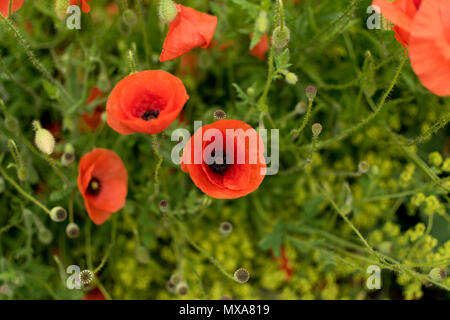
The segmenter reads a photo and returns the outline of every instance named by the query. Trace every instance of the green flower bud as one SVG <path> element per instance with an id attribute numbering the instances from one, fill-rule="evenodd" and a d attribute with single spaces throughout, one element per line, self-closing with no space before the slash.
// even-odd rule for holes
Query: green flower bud
<path id="1" fill-rule="evenodd" d="M 214 119 L 217 120 L 222 120 L 226 118 L 226 113 L 222 110 L 216 110 L 214 113 Z"/>
<path id="2" fill-rule="evenodd" d="M 99 77 L 97 83 L 97 87 L 103 92 L 107 92 L 110 88 L 110 82 L 108 77 L 106 73 L 104 72 L 102 72 Z"/>
<path id="3" fill-rule="evenodd" d="M 51 243 L 53 239 L 53 235 L 51 231 L 46 228 L 45 228 L 38 230 L 38 240 L 42 243 L 47 245 Z"/>
<path id="4" fill-rule="evenodd" d="M 73 239 L 77 238 L 78 237 L 80 233 L 80 229 L 78 225 L 75 223 L 69 223 L 66 228 L 66 234 L 68 238 Z"/>
<path id="5" fill-rule="evenodd" d="M 228 237 L 231 232 L 232 232 L 233 228 L 232 224 L 228 222 L 221 222 L 219 230 L 220 230 L 220 234 L 225 237 Z"/>
<path id="6" fill-rule="evenodd" d="M 443 164 L 441 169 L 445 172 L 450 172 L 450 158 L 446 158 Z"/>
<path id="7" fill-rule="evenodd" d="M 27 168 L 23 166 L 21 166 L 17 171 L 18 179 L 21 181 L 27 181 L 29 176 L 29 172 Z"/>
<path id="8" fill-rule="evenodd" d="M 179 295 L 186 295 L 189 291 L 189 289 L 186 283 L 184 282 L 179 282 L 175 287 L 175 292 Z"/>
<path id="9" fill-rule="evenodd" d="M 429 273 L 430 278 L 431 278 L 436 281 L 443 281 L 446 279 L 447 275 L 446 270 L 442 268 L 436 267 L 437 268 L 433 268 Z"/>
<path id="10" fill-rule="evenodd" d="M 322 131 L 322 125 L 319 123 L 314 123 L 312 126 L 312 131 L 313 135 L 317 137 L 318 136 L 319 136 Z"/>
<path id="11" fill-rule="evenodd" d="M 438 167 L 442 164 L 443 160 L 443 159 L 440 153 L 438 152 L 433 152 L 429 154 L 429 163 L 433 166 Z"/>
<path id="12" fill-rule="evenodd" d="M 234 280 L 239 283 L 243 284 L 249 281 L 250 275 L 248 271 L 244 268 L 239 268 L 239 269 L 235 271 L 234 276 Z"/>
<path id="13" fill-rule="evenodd" d="M 263 34 L 267 32 L 269 27 L 269 22 L 266 11 L 261 11 L 256 21 L 256 27 L 257 31 Z"/>
<path id="14" fill-rule="evenodd" d="M 33 121 L 33 126 L 36 132 L 35 135 L 35 144 L 38 149 L 43 153 L 49 155 L 53 153 L 55 145 L 55 140 L 52 134 L 47 130 L 42 128 L 39 122 L 37 121 Z"/>
<path id="15" fill-rule="evenodd" d="M 57 17 L 62 20 L 63 19 L 67 16 L 67 10 L 70 5 L 70 1 L 68 0 L 56 0 L 55 5 L 55 12 Z"/>
<path id="16" fill-rule="evenodd" d="M 53 221 L 58 222 L 64 221 L 66 219 L 67 215 L 67 213 L 65 209 L 61 207 L 58 206 L 53 208 L 52 209 L 50 212 L 50 217 Z"/>
<path id="17" fill-rule="evenodd" d="M 285 79 L 287 83 L 291 85 L 295 85 L 298 81 L 298 78 L 296 74 L 289 72 L 285 75 Z"/>
<path id="18" fill-rule="evenodd" d="M 162 23 L 167 24 L 171 23 L 176 17 L 178 14 L 177 9 L 173 1 L 171 0 L 161 0 L 159 1 L 158 10 L 158 14 L 159 18 Z"/>
<path id="19" fill-rule="evenodd" d="M 6 129 L 9 131 L 14 133 L 18 131 L 19 127 L 19 125 L 18 120 L 14 117 L 8 115 L 4 120 L 4 124 Z"/>
<path id="20" fill-rule="evenodd" d="M 150 257 L 147 248 L 143 246 L 139 246 L 136 248 L 135 255 L 136 259 L 139 263 L 144 264 L 148 264 L 150 261 Z"/>
<path id="21" fill-rule="evenodd" d="M 274 30 L 272 34 L 272 40 L 273 46 L 277 49 L 281 49 L 285 48 L 288 44 L 290 40 L 290 31 L 285 25 L 283 28 L 279 26 L 274 29 Z"/>
<path id="22" fill-rule="evenodd" d="M 248 89 L 247 87 L 247 94 L 248 96 L 253 97 L 255 94 L 255 89 L 253 87 L 249 87 Z"/>
<path id="23" fill-rule="evenodd" d="M 134 28 L 136 25 L 138 21 L 137 15 L 136 15 L 134 11 L 130 9 L 126 9 L 123 13 L 122 16 L 123 22 L 131 28 Z"/>

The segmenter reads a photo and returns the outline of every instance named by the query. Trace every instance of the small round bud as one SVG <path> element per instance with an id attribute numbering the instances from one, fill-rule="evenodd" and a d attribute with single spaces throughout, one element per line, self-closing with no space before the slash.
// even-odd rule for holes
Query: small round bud
<path id="1" fill-rule="evenodd" d="M 50 217 L 53 221 L 60 222 L 65 220 L 67 216 L 67 213 L 65 209 L 64 208 L 57 206 L 59 207 L 54 207 L 50 212 Z"/>
<path id="2" fill-rule="evenodd" d="M 182 280 L 181 276 L 177 273 L 173 273 L 175 274 L 172 274 L 169 281 L 174 285 L 176 285 L 182 281 Z"/>
<path id="3" fill-rule="evenodd" d="M 165 212 L 167 212 L 169 208 L 169 204 L 168 200 L 161 200 L 158 205 L 159 205 L 160 211 L 164 213 Z"/>
<path id="4" fill-rule="evenodd" d="M 244 268 L 239 268 L 239 269 L 235 271 L 234 276 L 234 280 L 242 284 L 247 283 L 250 277 L 250 276 L 249 272 Z"/>
<path id="5" fill-rule="evenodd" d="M 14 117 L 10 116 L 6 116 L 6 117 L 4 120 L 4 124 L 6 129 L 9 131 L 14 133 L 18 131 L 19 127 L 19 125 L 18 120 Z"/>
<path id="6" fill-rule="evenodd" d="M 38 149 L 43 153 L 49 155 L 53 153 L 55 145 L 55 140 L 52 134 L 47 130 L 42 128 L 39 123 L 38 121 L 34 121 L 33 126 L 36 131 L 35 136 L 35 144 Z"/>
<path id="7" fill-rule="evenodd" d="M 233 227 L 231 223 L 229 222 L 222 222 L 219 229 L 222 236 L 226 237 L 230 236 L 229 235 L 232 231 Z"/>
<path id="8" fill-rule="evenodd" d="M 185 282 L 181 282 L 177 284 L 175 288 L 176 293 L 181 296 L 182 295 L 186 295 L 189 291 L 189 289 L 186 283 Z"/>
<path id="9" fill-rule="evenodd" d="M 263 34 L 267 32 L 269 27 L 269 22 L 266 11 L 261 11 L 256 21 L 256 27 L 257 31 Z"/>
<path id="10" fill-rule="evenodd" d="M 178 14 L 177 9 L 173 1 L 171 0 L 161 0 L 159 1 L 158 10 L 158 14 L 159 18 L 162 23 L 167 24 L 171 23 L 176 17 Z"/>
<path id="11" fill-rule="evenodd" d="M 61 157 L 61 162 L 64 166 L 68 166 L 74 162 L 75 158 L 74 149 L 72 145 L 71 144 L 67 144 L 64 149 L 64 152 L 62 156 Z"/>
<path id="12" fill-rule="evenodd" d="M 122 16 L 123 22 L 131 28 L 134 28 L 136 25 L 138 21 L 137 15 L 136 15 L 134 11 L 130 9 L 126 9 L 123 13 Z"/>
<path id="13" fill-rule="evenodd" d="M 216 110 L 214 113 L 214 119 L 217 120 L 222 120 L 226 118 L 226 113 L 222 110 Z"/>
<path id="14" fill-rule="evenodd" d="M 290 85 L 294 85 L 298 82 L 298 78 L 296 74 L 289 72 L 285 75 L 285 78 L 286 82 Z"/>
<path id="15" fill-rule="evenodd" d="M 446 279 L 447 275 L 446 270 L 442 268 L 436 267 L 437 268 L 433 268 L 429 273 L 430 278 L 436 281 L 443 281 Z"/>
<path id="16" fill-rule="evenodd" d="M 45 228 L 44 228 L 38 231 L 38 240 L 42 243 L 47 245 L 51 243 L 53 239 L 53 235 L 51 231 Z"/>
<path id="17" fill-rule="evenodd" d="M 307 110 L 307 106 L 305 102 L 301 101 L 300 102 L 299 101 L 295 107 L 295 112 L 298 114 L 304 114 Z"/>
<path id="18" fill-rule="evenodd" d="M 56 0 L 55 5 L 55 13 L 57 17 L 61 20 L 65 18 L 67 15 L 67 9 L 68 9 L 70 5 L 70 1 L 68 0 Z"/>
<path id="19" fill-rule="evenodd" d="M 169 281 L 167 281 L 166 284 L 166 288 L 170 293 L 174 293 L 175 291 L 175 285 Z"/>
<path id="20" fill-rule="evenodd" d="M 5 188 L 5 183 L 3 177 L 0 177 L 0 194 L 4 192 Z"/>
<path id="21" fill-rule="evenodd" d="M 135 255 L 136 259 L 139 263 L 144 264 L 148 264 L 150 261 L 150 257 L 147 248 L 144 246 L 139 246 L 136 248 Z"/>
<path id="22" fill-rule="evenodd" d="M 89 285 L 94 279 L 94 274 L 92 271 L 88 270 L 84 270 L 80 272 L 79 276 L 81 283 L 83 283 L 85 285 Z"/>
<path id="23" fill-rule="evenodd" d="M 272 34 L 272 42 L 275 48 L 280 49 L 282 49 L 286 47 L 290 40 L 290 31 L 286 26 L 280 27 L 282 26 L 277 26 L 274 30 Z"/>
<path id="24" fill-rule="evenodd" d="M 99 91 L 105 92 L 109 91 L 110 87 L 111 86 L 110 81 L 106 73 L 104 72 L 102 72 L 99 77 L 97 83 L 97 87 L 101 90 Z"/>
<path id="25" fill-rule="evenodd" d="M 318 136 L 319 136 L 322 131 L 323 128 L 321 124 L 319 123 L 314 123 L 312 126 L 312 131 L 313 135 L 317 137 Z"/>
<path id="26" fill-rule="evenodd" d="M 20 166 L 17 172 L 18 178 L 20 181 L 24 181 L 28 180 L 29 174 L 29 172 L 27 168 L 23 166 Z"/>
<path id="27" fill-rule="evenodd" d="M 77 238 L 78 237 L 80 233 L 80 229 L 78 225 L 75 223 L 69 223 L 66 228 L 66 234 L 68 238 L 73 239 Z"/>
<path id="28" fill-rule="evenodd" d="M 316 98 L 317 92 L 317 88 L 314 86 L 308 86 L 305 90 L 306 95 L 309 100 L 314 100 L 315 96 Z"/>
<path id="29" fill-rule="evenodd" d="M 367 173 L 370 168 L 370 164 L 369 163 L 365 161 L 361 161 L 358 165 L 358 170 L 359 172 L 365 174 L 363 173 Z"/>
<path id="30" fill-rule="evenodd" d="M 248 96 L 253 97 L 255 94 L 255 89 L 252 87 L 248 87 L 246 91 Z"/>

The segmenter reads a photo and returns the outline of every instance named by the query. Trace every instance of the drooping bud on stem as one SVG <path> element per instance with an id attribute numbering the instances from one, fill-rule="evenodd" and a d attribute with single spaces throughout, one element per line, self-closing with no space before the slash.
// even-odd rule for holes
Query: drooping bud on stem
<path id="1" fill-rule="evenodd" d="M 286 47 L 290 40 L 290 31 L 285 25 L 283 28 L 279 26 L 274 29 L 274 30 L 272 34 L 272 40 L 273 46 L 277 49 L 282 49 Z"/>
<path id="2" fill-rule="evenodd" d="M 175 5 L 173 1 L 171 0 L 160 0 L 158 6 L 158 14 L 159 18 L 162 23 L 167 24 L 171 23 L 176 17 L 178 13 Z"/>
<path id="3" fill-rule="evenodd" d="M 33 121 L 33 127 L 35 131 L 35 144 L 38 149 L 43 153 L 49 155 L 53 153 L 55 145 L 55 140 L 52 134 L 47 130 L 42 128 L 39 122 L 40 121 Z"/>

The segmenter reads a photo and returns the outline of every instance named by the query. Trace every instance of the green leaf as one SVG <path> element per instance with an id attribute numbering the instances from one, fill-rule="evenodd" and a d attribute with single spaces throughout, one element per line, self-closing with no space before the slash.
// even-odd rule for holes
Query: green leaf
<path id="1" fill-rule="evenodd" d="M 282 53 L 276 56 L 275 55 L 275 59 L 277 70 L 289 69 L 289 68 L 292 64 L 289 63 L 290 59 L 290 52 L 288 48 L 286 48 Z"/>
<path id="2" fill-rule="evenodd" d="M 42 80 L 44 89 L 48 95 L 50 99 L 55 100 L 59 100 L 60 95 L 60 91 L 54 86 L 49 82 L 45 80 Z"/>
<path id="3" fill-rule="evenodd" d="M 259 243 L 260 248 L 264 250 L 267 250 L 272 249 L 273 252 L 276 257 L 280 256 L 281 252 L 281 246 L 284 240 L 285 230 L 283 223 L 279 220 L 274 226 L 274 227 L 273 231 L 265 236 Z"/>

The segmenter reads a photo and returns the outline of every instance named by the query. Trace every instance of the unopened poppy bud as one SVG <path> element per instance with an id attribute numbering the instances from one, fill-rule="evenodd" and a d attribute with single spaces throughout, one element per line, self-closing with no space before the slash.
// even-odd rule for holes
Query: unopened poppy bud
<path id="1" fill-rule="evenodd" d="M 23 166 L 20 166 L 17 172 L 18 178 L 20 181 L 24 181 L 28 180 L 29 174 L 29 172 L 27 168 Z"/>
<path id="2" fill-rule="evenodd" d="M 104 72 L 102 72 L 99 77 L 97 83 L 97 87 L 101 90 L 99 91 L 105 92 L 109 91 L 110 87 L 111 86 L 110 81 L 106 73 Z"/>
<path id="3" fill-rule="evenodd" d="M 274 30 L 272 34 L 272 42 L 274 47 L 278 49 L 282 49 L 286 47 L 290 40 L 290 30 L 285 26 L 279 26 L 274 29 Z"/>
<path id="4" fill-rule="evenodd" d="M 136 249 L 135 253 L 136 259 L 139 263 L 144 264 L 148 264 L 150 261 L 150 257 L 147 248 L 143 246 L 138 246 Z"/>
<path id="5" fill-rule="evenodd" d="M 66 144 L 63 155 L 61 157 L 61 162 L 64 166 L 68 166 L 73 163 L 74 159 L 75 159 L 74 148 L 71 144 Z"/>
<path id="6" fill-rule="evenodd" d="M 367 173 L 370 168 L 370 167 L 369 163 L 365 161 L 361 161 L 358 165 L 358 171 L 361 173 Z"/>
<path id="7" fill-rule="evenodd" d="M 314 98 L 316 97 L 317 93 L 317 88 L 314 86 L 308 86 L 305 90 L 306 95 L 307 97 L 310 101 L 315 99 Z"/>
<path id="8" fill-rule="evenodd" d="M 92 271 L 88 270 L 84 270 L 80 272 L 79 276 L 81 283 L 83 283 L 85 285 L 89 285 L 94 279 L 94 274 Z"/>
<path id="9" fill-rule="evenodd" d="M 285 79 L 287 83 L 291 85 L 295 85 L 298 81 L 298 78 L 296 74 L 289 72 L 285 75 Z"/>
<path id="10" fill-rule="evenodd" d="M 46 244 L 46 245 L 51 243 L 53 239 L 53 235 L 51 231 L 46 228 L 45 228 L 38 230 L 38 239 L 41 243 Z"/>
<path id="11" fill-rule="evenodd" d="M 234 279 L 235 281 L 240 283 L 243 284 L 247 282 L 249 280 L 250 276 L 249 272 L 244 268 L 239 268 L 239 269 L 235 271 L 234 275 Z"/>
<path id="12" fill-rule="evenodd" d="M 437 268 L 433 268 L 429 273 L 430 278 L 436 281 L 442 281 L 446 279 L 447 275 L 446 270 L 442 268 L 436 267 Z"/>
<path id="13" fill-rule="evenodd" d="M 67 216 L 67 213 L 65 209 L 64 208 L 57 206 L 59 207 L 54 207 L 50 212 L 50 217 L 53 221 L 60 222 L 65 220 Z"/>
<path id="14" fill-rule="evenodd" d="M 186 283 L 185 282 L 181 282 L 176 285 L 175 290 L 178 295 L 186 295 L 189 291 L 189 289 Z"/>
<path id="15" fill-rule="evenodd" d="M 161 0 L 159 1 L 158 10 L 158 14 L 159 18 L 162 23 L 168 24 L 174 20 L 178 14 L 177 9 L 173 1 L 171 0 Z"/>
<path id="16" fill-rule="evenodd" d="M 137 23 L 138 19 L 134 11 L 130 9 L 126 9 L 123 13 L 122 16 L 123 22 L 129 26 L 131 28 L 135 27 Z"/>
<path id="17" fill-rule="evenodd" d="M 158 205 L 159 205 L 160 211 L 164 213 L 165 212 L 167 212 L 169 208 L 169 204 L 168 200 L 161 200 Z"/>
<path id="18" fill-rule="evenodd" d="M 255 89 L 253 87 L 249 87 L 248 89 L 247 87 L 247 94 L 248 96 L 253 97 L 255 94 Z"/>
<path id="19" fill-rule="evenodd" d="M 269 22 L 266 11 L 261 11 L 256 21 L 256 27 L 257 31 L 263 34 L 267 32 L 269 27 Z"/>
<path id="20" fill-rule="evenodd" d="M 222 120 L 226 118 L 226 113 L 222 110 L 216 110 L 214 113 L 214 119 L 217 120 Z"/>
<path id="21" fill-rule="evenodd" d="M 4 192 L 5 188 L 5 183 L 3 177 L 0 177 L 0 194 Z"/>
<path id="22" fill-rule="evenodd" d="M 322 131 L 323 128 L 321 124 L 319 123 L 314 123 L 312 126 L 312 131 L 313 135 L 317 137 L 318 136 L 319 136 Z"/>
<path id="23" fill-rule="evenodd" d="M 35 144 L 38 149 L 43 153 L 49 155 L 53 153 L 55 145 L 55 140 L 52 134 L 47 130 L 42 128 L 39 122 L 34 120 L 33 125 L 35 132 L 36 130 L 35 137 Z"/>
<path id="24" fill-rule="evenodd" d="M 232 231 L 233 227 L 231 223 L 227 222 L 222 222 L 219 229 L 222 236 L 227 237 Z"/>
<path id="25" fill-rule="evenodd" d="M 62 20 L 63 19 L 67 16 L 67 10 L 70 5 L 70 1 L 68 0 L 56 0 L 55 5 L 55 12 L 57 17 Z"/>
<path id="26" fill-rule="evenodd" d="M 78 225 L 75 223 L 69 223 L 66 228 L 66 234 L 68 238 L 74 239 L 78 237 L 80 233 L 80 229 Z"/>
<path id="27" fill-rule="evenodd" d="M 181 276 L 177 273 L 173 273 L 175 274 L 172 274 L 169 281 L 174 285 L 176 285 L 182 281 L 182 280 Z"/>
<path id="28" fill-rule="evenodd" d="M 298 114 L 304 114 L 307 110 L 307 106 L 305 102 L 301 101 L 300 102 L 299 101 L 295 107 L 295 112 Z"/>
<path id="29" fill-rule="evenodd" d="M 7 115 L 4 121 L 5 128 L 9 131 L 12 132 L 16 132 L 18 131 L 19 125 L 18 120 L 14 117 Z"/>

